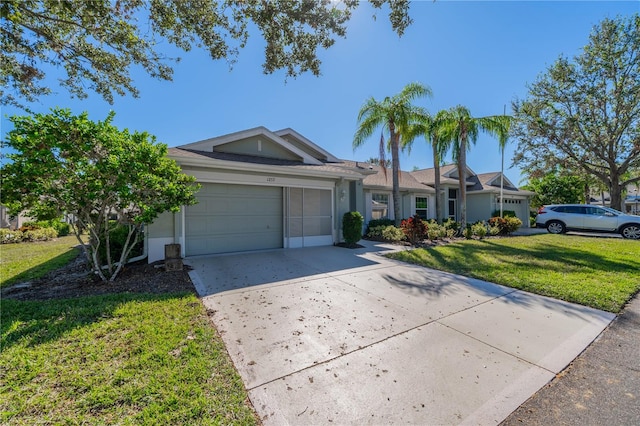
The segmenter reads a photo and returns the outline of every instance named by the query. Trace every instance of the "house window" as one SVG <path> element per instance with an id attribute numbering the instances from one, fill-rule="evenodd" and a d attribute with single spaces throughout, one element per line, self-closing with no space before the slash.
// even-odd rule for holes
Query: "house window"
<path id="1" fill-rule="evenodd" d="M 387 194 L 376 193 L 372 193 L 372 219 L 376 219 L 387 218 L 388 216 L 389 195 Z"/>
<path id="2" fill-rule="evenodd" d="M 448 191 L 448 217 L 454 220 L 457 220 L 457 213 L 456 209 L 457 203 L 457 189 L 451 189 L 451 187 Z"/>
<path id="3" fill-rule="evenodd" d="M 427 219 L 428 209 L 428 198 L 426 197 L 416 197 L 415 200 L 415 207 L 416 205 L 415 214 L 417 215 L 421 218 L 425 220 Z"/>

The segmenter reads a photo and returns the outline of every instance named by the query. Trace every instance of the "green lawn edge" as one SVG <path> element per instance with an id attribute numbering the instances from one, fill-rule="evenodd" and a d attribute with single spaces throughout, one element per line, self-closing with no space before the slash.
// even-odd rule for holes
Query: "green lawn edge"
<path id="1" fill-rule="evenodd" d="M 27 242 L 15 244 L 0 244 L 0 288 L 7 287 L 16 283 L 37 279 L 56 269 L 60 268 L 81 254 L 81 250 L 77 247 L 79 243 L 75 236 L 64 236 L 50 241 L 40 242 Z"/>
<path id="2" fill-rule="evenodd" d="M 123 293 L 114 295 L 83 297 L 74 299 L 24 302 L 4 298 L 0 302 L 2 314 L 0 368 L 0 392 L 3 396 L 0 402 L 0 423 L 10 425 L 53 424 L 165 424 L 180 425 L 203 424 L 255 424 L 259 422 L 249 402 L 246 390 L 226 351 L 225 345 L 208 318 L 204 307 L 194 294 L 170 294 L 160 295 Z"/>
<path id="3" fill-rule="evenodd" d="M 396 252 L 388 254 L 389 258 L 474 278 L 615 313 L 619 313 L 624 306 L 640 289 L 640 242 L 615 238 L 606 238 L 543 234 L 539 235 L 498 238 L 489 238 L 481 240 L 461 240 L 443 245 Z"/>

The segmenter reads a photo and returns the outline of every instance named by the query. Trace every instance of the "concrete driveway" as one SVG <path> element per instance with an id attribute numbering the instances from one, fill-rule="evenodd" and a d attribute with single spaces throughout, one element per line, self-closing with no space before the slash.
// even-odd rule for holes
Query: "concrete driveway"
<path id="1" fill-rule="evenodd" d="M 253 404 L 265 424 L 497 424 L 569 364 L 609 323 L 615 315 L 477 280 L 384 259 L 381 253 L 393 247 L 364 242 L 367 248 L 351 250 L 335 246 L 189 258 L 192 278 L 205 304 L 213 313 L 214 321 L 245 384 Z"/>

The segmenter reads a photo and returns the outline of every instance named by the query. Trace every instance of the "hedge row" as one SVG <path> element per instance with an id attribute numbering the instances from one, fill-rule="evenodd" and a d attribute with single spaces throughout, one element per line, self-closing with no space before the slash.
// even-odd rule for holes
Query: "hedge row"
<path id="1" fill-rule="evenodd" d="M 58 233 L 54 228 L 44 228 L 20 230 L 11 230 L 3 228 L 0 231 L 0 244 L 6 244 L 26 242 L 46 241 L 57 237 Z"/>

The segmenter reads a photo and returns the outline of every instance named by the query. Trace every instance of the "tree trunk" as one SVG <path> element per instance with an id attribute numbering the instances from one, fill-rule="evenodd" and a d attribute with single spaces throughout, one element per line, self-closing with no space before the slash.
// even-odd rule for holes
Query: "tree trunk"
<path id="1" fill-rule="evenodd" d="M 617 173 L 612 173 L 611 178 L 610 201 L 610 207 L 617 210 L 622 211 L 622 189 L 620 183 L 620 175 Z"/>
<path id="2" fill-rule="evenodd" d="M 591 204 L 590 201 L 590 193 L 591 189 L 589 183 L 588 183 L 585 178 L 585 183 L 583 193 L 584 200 L 584 204 Z"/>
<path id="3" fill-rule="evenodd" d="M 458 198 L 460 213 L 460 232 L 464 232 L 466 228 L 466 172 L 466 132 L 463 131 L 460 138 L 460 151 L 458 154 L 458 163 L 459 185 L 460 185 Z"/>
<path id="4" fill-rule="evenodd" d="M 436 192 L 435 201 L 436 219 L 438 223 L 442 223 L 443 219 L 442 208 L 442 202 L 440 184 L 440 160 L 438 155 L 437 142 L 435 139 L 433 143 L 434 173 L 435 171 L 435 190 Z"/>
<path id="5" fill-rule="evenodd" d="M 395 127 L 393 123 L 389 123 L 390 136 L 391 140 L 392 168 L 392 185 L 393 195 L 392 193 L 395 226 L 399 227 L 401 222 L 400 205 L 399 176 L 399 136 L 395 131 Z"/>

